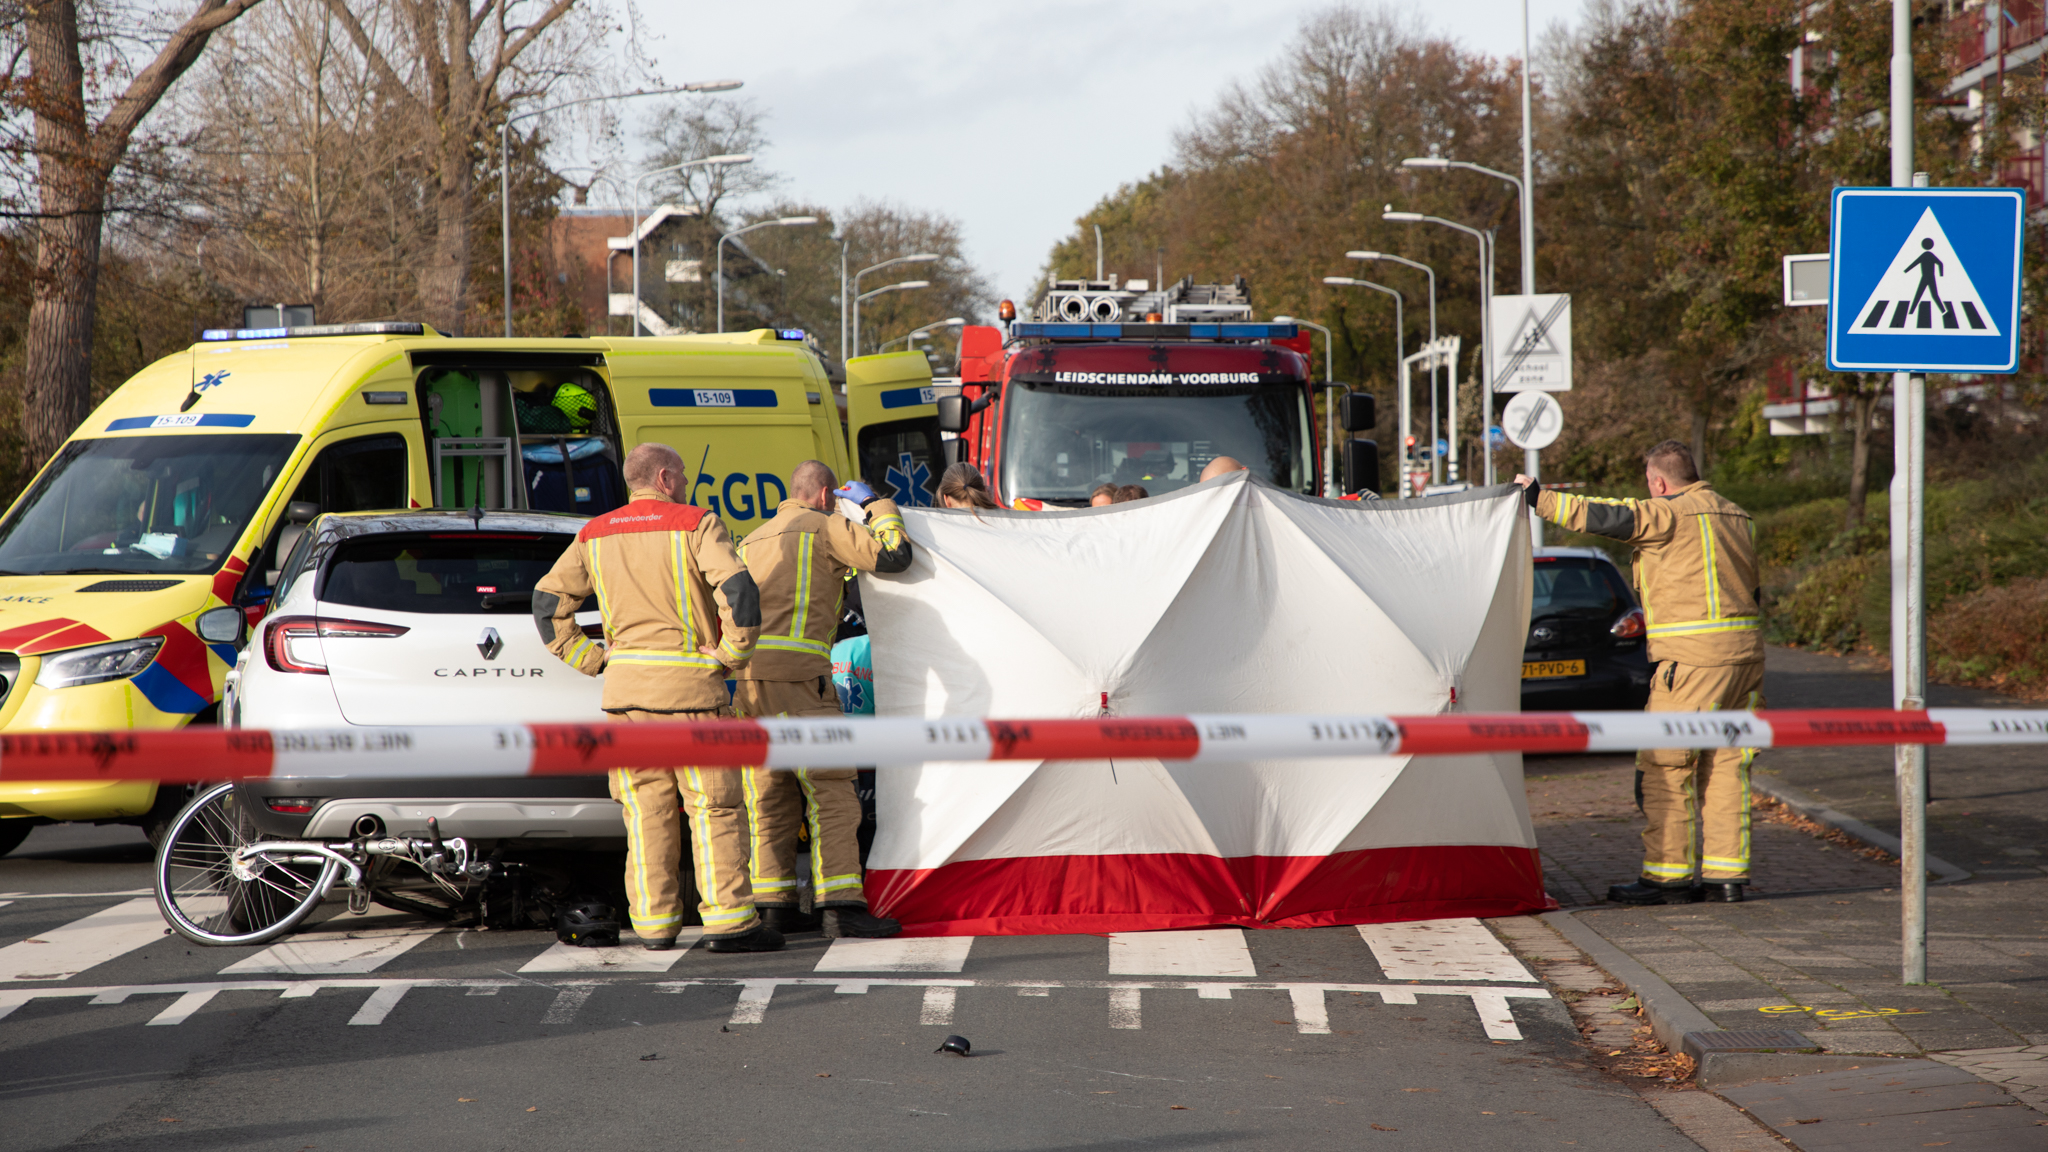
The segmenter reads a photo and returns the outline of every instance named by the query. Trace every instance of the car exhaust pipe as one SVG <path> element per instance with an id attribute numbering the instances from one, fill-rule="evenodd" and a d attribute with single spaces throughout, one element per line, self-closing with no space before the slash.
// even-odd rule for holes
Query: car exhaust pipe
<path id="1" fill-rule="evenodd" d="M 384 835 L 385 827 L 381 818 L 372 814 L 360 815 L 354 822 L 351 829 L 355 838 L 370 839 L 380 838 Z"/>

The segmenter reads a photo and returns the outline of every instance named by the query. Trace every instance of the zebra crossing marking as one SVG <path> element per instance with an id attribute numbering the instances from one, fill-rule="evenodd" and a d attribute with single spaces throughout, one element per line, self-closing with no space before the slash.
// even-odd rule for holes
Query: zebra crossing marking
<path id="1" fill-rule="evenodd" d="M 954 936 L 950 937 L 897 937 L 880 939 L 839 938 L 833 940 L 814 968 L 818 972 L 962 972 L 976 936 Z"/>
<path id="2" fill-rule="evenodd" d="M 655 952 L 631 945 L 603 948 L 578 947 L 558 941 L 519 969 L 518 973 L 667 973 L 701 937 L 702 927 L 693 926 L 682 929 L 675 948 L 669 951 Z"/>
<path id="3" fill-rule="evenodd" d="M 441 931 L 440 925 L 418 926 L 409 920 L 402 926 L 389 923 L 390 917 L 360 922 L 369 925 L 298 933 L 270 947 L 222 969 L 222 975 L 248 975 L 271 974 L 308 976 L 370 973 Z"/>
<path id="4" fill-rule="evenodd" d="M 1393 980 L 1431 980 L 1537 982 L 1535 978 L 1476 917 L 1439 920 L 1389 923 L 1355 926 L 1387 977 Z"/>
<path id="5" fill-rule="evenodd" d="M 161 938 L 167 930 L 153 898 L 130 899 L 52 930 L 0 948 L 0 981 L 35 980 L 68 980 L 82 972 Z"/>
<path id="6" fill-rule="evenodd" d="M 1193 977 L 1205 976 L 1255 978 L 1257 974 L 1243 930 L 1239 928 L 1112 933 L 1108 940 L 1108 972 L 1113 975 L 1163 975 Z"/>

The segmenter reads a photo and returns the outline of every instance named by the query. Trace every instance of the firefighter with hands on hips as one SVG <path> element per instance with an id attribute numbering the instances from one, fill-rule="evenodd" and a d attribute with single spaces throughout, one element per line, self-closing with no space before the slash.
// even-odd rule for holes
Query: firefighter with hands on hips
<path id="1" fill-rule="evenodd" d="M 912 548 L 896 504 L 857 479 L 840 489 L 829 466 L 814 460 L 799 465 L 790 477 L 789 493 L 772 518 L 749 534 L 739 550 L 760 592 L 762 624 L 753 659 L 739 675 L 734 704 L 743 717 L 837 716 L 843 713 L 832 679 L 831 649 L 840 623 L 845 585 L 856 571 L 895 573 L 909 568 Z M 898 922 L 868 912 L 857 835 L 862 816 L 853 767 L 746 771 L 746 801 L 751 823 L 752 888 L 765 923 L 783 931 L 807 931 L 820 926 L 827 937 L 887 937 L 901 930 Z M 800 910 L 796 856 L 799 825 L 807 825 L 810 847 L 814 918 Z M 865 527 L 833 512 L 841 496 L 866 510 Z"/>
<path id="2" fill-rule="evenodd" d="M 602 708 L 616 722 L 702 721 L 733 717 L 725 684 L 729 668 L 743 666 L 753 653 L 761 622 L 759 592 L 717 514 L 681 502 L 689 481 L 682 459 L 666 444 L 644 443 L 631 450 L 622 468 L 631 502 L 590 520 L 536 588 L 532 608 L 543 638 L 555 655 L 587 675 L 605 674 Z M 614 769 L 610 773 L 610 794 L 623 805 L 628 842 L 626 880 L 632 929 L 651 952 L 672 949 L 685 918 L 679 870 L 687 818 L 706 950 L 717 952 L 756 952 L 780 950 L 784 938 L 759 920 L 748 883 L 744 769 L 680 767 Z M 583 600 L 594 592 L 603 617 L 604 645 L 586 638 L 574 617 Z"/>
<path id="3" fill-rule="evenodd" d="M 1758 599 L 1760 583 L 1751 516 L 1700 479 L 1689 446 L 1667 439 L 1644 454 L 1650 500 L 1589 498 L 1548 490 L 1526 475 L 1514 477 L 1539 515 L 1570 530 L 1626 541 L 1635 546 L 1634 580 L 1644 606 L 1654 682 L 1646 710 L 1688 712 L 1760 708 L 1764 659 Z M 1642 876 L 1631 884 L 1610 886 L 1608 899 L 1628 904 L 1684 904 L 1708 898 L 1739 903 L 1750 877 L 1751 826 L 1749 776 L 1754 750 L 1723 748 L 1706 750 L 1660 749 L 1638 753 L 1638 796 L 1646 820 Z M 1695 829 L 1700 831 L 1704 849 L 1695 857 Z"/>

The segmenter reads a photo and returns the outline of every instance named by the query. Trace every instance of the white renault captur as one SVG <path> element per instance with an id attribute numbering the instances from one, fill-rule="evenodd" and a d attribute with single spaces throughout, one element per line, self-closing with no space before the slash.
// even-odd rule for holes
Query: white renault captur
<path id="1" fill-rule="evenodd" d="M 531 611 L 532 592 L 588 518 L 539 512 L 418 510 L 325 515 L 313 520 L 286 560 L 269 613 L 258 625 L 225 683 L 223 714 L 228 726 L 269 729 L 544 722 L 606 722 L 601 706 L 602 678 L 582 675 L 545 649 Z M 452 764 L 446 777 L 381 781 L 294 778 L 245 783 L 249 810 L 265 835 L 312 838 L 429 835 L 428 817 L 436 818 L 439 833 L 471 841 L 608 848 L 623 838 L 622 818 L 603 777 L 464 779 L 462 766 Z M 592 636 L 600 634 L 593 602 L 578 618 Z"/>

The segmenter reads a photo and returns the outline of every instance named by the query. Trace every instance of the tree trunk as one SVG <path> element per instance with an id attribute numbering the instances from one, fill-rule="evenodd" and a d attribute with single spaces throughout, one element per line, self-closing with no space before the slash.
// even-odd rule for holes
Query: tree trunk
<path id="1" fill-rule="evenodd" d="M 1706 439 L 1708 427 L 1708 417 L 1704 408 L 1695 408 L 1691 418 L 1691 432 L 1690 441 L 1696 469 L 1701 478 L 1705 478 L 1708 471 L 1708 463 L 1706 455 Z"/>
<path id="2" fill-rule="evenodd" d="M 419 291 L 428 322 L 443 333 L 456 333 L 462 330 L 468 304 L 472 180 L 463 137 L 451 131 L 443 138 L 436 189 L 436 228 L 432 254 L 418 275 Z"/>
<path id="3" fill-rule="evenodd" d="M 86 416 L 90 392 L 90 365 L 106 178 L 95 156 L 84 109 L 76 7 L 72 0 L 50 0 L 26 8 L 25 39 L 37 95 L 31 108 L 35 118 L 41 220 L 37 223 L 37 250 L 25 344 L 24 431 L 32 467 L 41 467 Z"/>
<path id="4" fill-rule="evenodd" d="M 1864 520 L 1869 477 L 1871 425 L 1877 398 L 1875 394 L 1858 390 L 1850 399 L 1853 431 L 1851 466 L 1844 531 L 1849 532 L 1859 528 Z"/>

